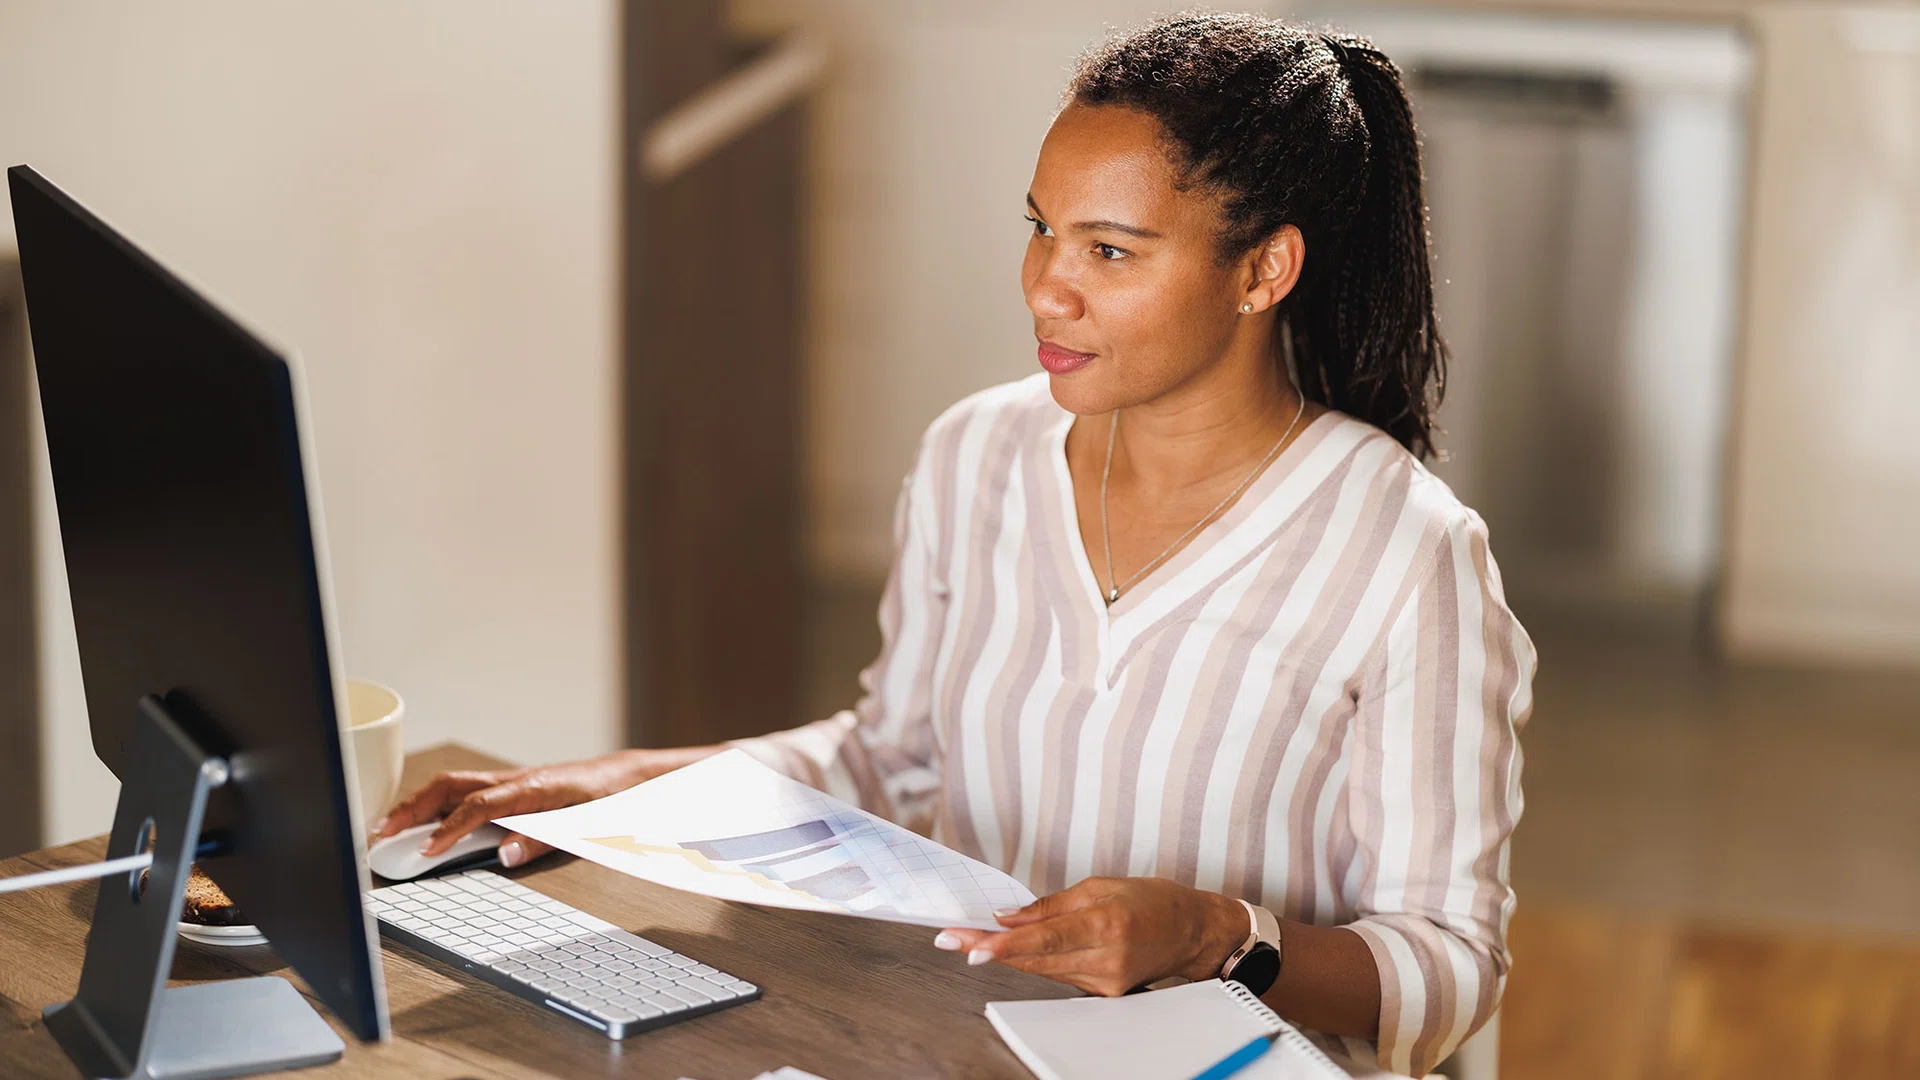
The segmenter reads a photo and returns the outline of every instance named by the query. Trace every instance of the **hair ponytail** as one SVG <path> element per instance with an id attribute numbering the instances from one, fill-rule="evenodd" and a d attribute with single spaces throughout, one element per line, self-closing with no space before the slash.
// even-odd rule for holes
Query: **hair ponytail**
<path id="1" fill-rule="evenodd" d="M 1364 38 L 1307 31 L 1254 15 L 1187 14 L 1166 19 L 1108 41 L 1082 59 L 1068 92 L 1075 101 L 1139 109 L 1158 119 L 1179 151 L 1187 177 L 1222 194 L 1226 226 L 1220 241 L 1222 258 L 1235 259 L 1288 223 L 1300 228 L 1308 251 L 1300 280 L 1281 306 L 1282 326 L 1305 395 L 1381 428 L 1419 457 L 1434 453 L 1432 416 L 1444 391 L 1446 348 L 1436 324 L 1418 138 L 1399 70 Z"/>
<path id="2" fill-rule="evenodd" d="M 1398 68 L 1364 38 L 1324 35 L 1345 76 L 1361 116 L 1365 147 L 1358 206 L 1317 286 L 1290 309 L 1286 318 L 1295 356 L 1314 364 L 1323 403 L 1370 421 L 1424 458 L 1433 452 L 1431 413 L 1444 393 L 1446 352 L 1435 312 L 1418 138 Z"/>

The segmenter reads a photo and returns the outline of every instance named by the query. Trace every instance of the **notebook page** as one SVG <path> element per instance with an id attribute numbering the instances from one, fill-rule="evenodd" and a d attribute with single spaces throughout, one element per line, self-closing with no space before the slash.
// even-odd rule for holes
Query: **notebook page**
<path id="1" fill-rule="evenodd" d="M 986 1009 L 996 1028 L 1029 1068 L 1045 1080 L 1186 1080 L 1252 1039 L 1280 1030 L 1271 1014 L 1249 1008 L 1214 980 L 1124 997 L 992 1003 Z M 1306 1080 L 1342 1075 L 1284 1042 L 1266 1056 L 1286 1068 L 1276 1072 L 1269 1065 L 1247 1075 Z"/>
<path id="2" fill-rule="evenodd" d="M 1330 1077 L 1366 1076 L 1389 1080 L 1405 1080 L 1388 1073 L 1371 1070 L 1355 1073 L 1353 1066 L 1344 1061 L 1333 1066 L 1341 1072 L 1328 1072 L 1327 1058 L 1303 1039 L 1299 1042 L 1283 1037 L 1276 1042 L 1271 1051 L 1236 1074 L 1232 1080 L 1317 1080 Z"/>

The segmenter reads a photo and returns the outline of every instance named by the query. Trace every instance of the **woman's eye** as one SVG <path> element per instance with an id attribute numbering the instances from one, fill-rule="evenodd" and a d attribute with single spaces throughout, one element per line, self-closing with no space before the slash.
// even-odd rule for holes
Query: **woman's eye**
<path id="1" fill-rule="evenodd" d="M 1104 243 L 1094 243 L 1093 250 L 1102 258 L 1109 261 L 1116 261 L 1127 257 L 1129 253 L 1112 245 Z"/>
<path id="2" fill-rule="evenodd" d="M 1030 215 L 1023 215 L 1024 219 L 1032 223 L 1036 236 L 1047 237 L 1052 235 L 1050 228 L 1042 221 Z"/>

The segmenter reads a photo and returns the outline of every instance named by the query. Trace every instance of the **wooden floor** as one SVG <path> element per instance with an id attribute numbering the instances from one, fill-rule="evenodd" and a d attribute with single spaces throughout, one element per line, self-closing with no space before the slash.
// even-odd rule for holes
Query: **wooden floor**
<path id="1" fill-rule="evenodd" d="M 1920 943 L 1802 932 L 1724 929 L 1603 912 L 1522 907 L 1510 939 L 1516 959 L 1503 1009 L 1501 1080 L 1820 1080 L 1862 1077 L 1920 1077 Z"/>
<path id="2" fill-rule="evenodd" d="M 1523 736 L 1526 809 L 1515 838 L 1512 864 L 1519 905 L 1510 940 L 1515 957 L 1502 1019 L 1501 1080 L 1818 1080 L 1829 1077 L 1920 1077 L 1920 675 L 1746 668 L 1706 662 L 1685 635 L 1605 632 L 1529 619 L 1541 656 L 1534 716 Z M 808 712 L 817 717 L 853 701 L 856 672 L 877 647 L 872 590 L 827 586 L 814 596 Z"/>
<path id="3" fill-rule="evenodd" d="M 1705 663 L 1684 641 L 1632 641 L 1548 624 L 1535 629 L 1542 659 L 1534 718 L 1524 737 L 1527 808 L 1514 843 L 1513 872 L 1520 903 L 1511 939 L 1515 958 L 1503 1019 L 1502 1080 L 1920 1077 L 1920 679 L 1910 674 L 1753 668 Z"/>
<path id="4" fill-rule="evenodd" d="M 1920 938 L 1920 674 L 1730 667 L 1705 663 L 1681 643 L 1635 642 L 1543 624 L 1534 630 L 1541 657 L 1534 715 L 1522 737 L 1526 809 L 1514 840 L 1512 867 L 1522 906 L 1552 904 L 1732 924 Z"/>

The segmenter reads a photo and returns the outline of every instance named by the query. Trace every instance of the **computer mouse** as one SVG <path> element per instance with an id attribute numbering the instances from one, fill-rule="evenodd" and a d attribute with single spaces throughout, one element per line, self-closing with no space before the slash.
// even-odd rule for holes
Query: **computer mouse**
<path id="1" fill-rule="evenodd" d="M 376 843 L 368 849 L 368 866 L 376 874 L 389 880 L 406 881 L 437 871 L 468 868 L 498 859 L 498 846 L 509 834 L 507 830 L 494 824 L 486 824 L 454 842 L 446 851 L 431 857 L 422 855 L 419 849 L 440 823 L 436 821 L 412 827 Z"/>

